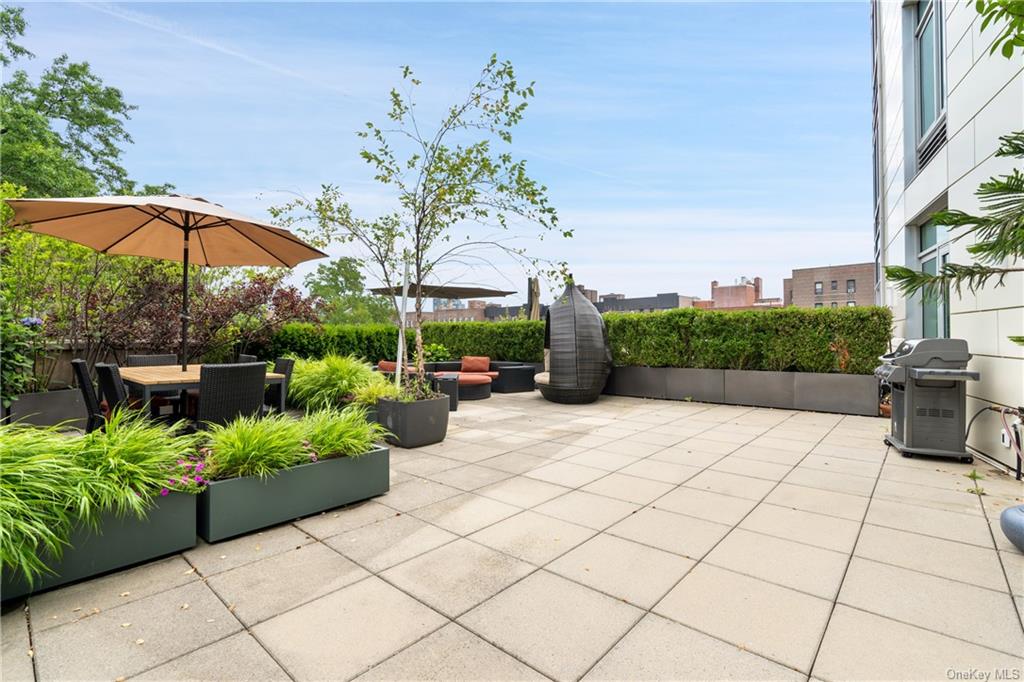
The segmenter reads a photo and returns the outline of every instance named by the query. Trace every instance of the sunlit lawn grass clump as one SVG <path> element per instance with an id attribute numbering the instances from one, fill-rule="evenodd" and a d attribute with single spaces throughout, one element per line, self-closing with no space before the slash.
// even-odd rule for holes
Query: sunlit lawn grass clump
<path id="1" fill-rule="evenodd" d="M 369 364 L 353 356 L 330 355 L 318 360 L 297 360 L 294 366 L 288 389 L 288 398 L 294 405 L 312 410 L 330 407 L 340 407 L 352 400 L 355 392 L 372 381 L 375 374 Z"/>

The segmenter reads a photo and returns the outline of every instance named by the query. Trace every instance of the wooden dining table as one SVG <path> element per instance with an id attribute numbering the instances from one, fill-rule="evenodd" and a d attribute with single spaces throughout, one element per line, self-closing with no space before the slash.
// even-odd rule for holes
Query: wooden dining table
<path id="1" fill-rule="evenodd" d="M 188 365 L 184 372 L 179 365 L 120 367 L 119 372 L 131 395 L 140 397 L 143 403 L 148 403 L 154 393 L 161 392 L 173 393 L 183 390 L 200 388 L 201 364 Z M 266 376 L 266 384 L 282 384 L 286 375 L 267 371 Z M 280 391 L 279 405 L 273 406 L 280 412 L 285 412 L 285 400 L 284 391 Z"/>

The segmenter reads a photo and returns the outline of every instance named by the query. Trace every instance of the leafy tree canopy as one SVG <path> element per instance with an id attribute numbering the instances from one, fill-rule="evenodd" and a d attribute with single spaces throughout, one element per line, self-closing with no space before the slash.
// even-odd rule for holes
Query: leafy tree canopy
<path id="1" fill-rule="evenodd" d="M 361 270 L 363 264 L 358 259 L 351 257 L 340 257 L 317 266 L 317 270 L 306 277 L 305 284 L 311 296 L 323 299 L 324 308 L 320 317 L 326 322 L 336 324 L 383 323 L 394 320 L 394 311 L 391 302 L 386 298 L 366 293 L 364 277 Z"/>

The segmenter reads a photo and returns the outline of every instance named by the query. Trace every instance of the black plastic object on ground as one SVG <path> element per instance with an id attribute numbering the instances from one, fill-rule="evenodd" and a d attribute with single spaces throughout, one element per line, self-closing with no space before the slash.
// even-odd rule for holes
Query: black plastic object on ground
<path id="1" fill-rule="evenodd" d="M 604 321 L 594 305 L 572 284 L 567 284 L 565 292 L 550 307 L 546 315 L 545 330 L 545 348 L 549 349 L 549 371 L 545 381 L 538 380 L 537 385 L 544 397 L 551 402 L 574 404 L 594 402 L 602 392 L 611 369 L 611 358 Z"/>

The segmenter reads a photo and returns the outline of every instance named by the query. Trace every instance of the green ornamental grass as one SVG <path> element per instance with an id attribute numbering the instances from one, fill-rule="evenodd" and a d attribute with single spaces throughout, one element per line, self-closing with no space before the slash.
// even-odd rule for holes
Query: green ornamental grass
<path id="1" fill-rule="evenodd" d="M 388 379 L 385 375 L 374 372 L 371 380 L 366 384 L 356 389 L 353 395 L 354 402 L 365 407 L 370 408 L 375 407 L 380 399 L 397 399 L 400 394 L 400 389 L 395 386 L 394 382 Z"/>
<path id="2" fill-rule="evenodd" d="M 362 360 L 353 356 L 329 355 L 319 360 L 297 360 L 289 383 L 289 399 L 297 406 L 313 410 L 328 407 L 339 407 L 352 400 L 355 391 L 373 380 L 374 373 L 371 366 Z"/>
<path id="3" fill-rule="evenodd" d="M 355 404 L 343 410 L 325 409 L 309 414 L 302 421 L 305 432 L 305 437 L 313 459 L 321 459 L 344 456 L 357 457 L 367 453 L 389 433 L 380 423 L 368 421 L 366 409 Z"/>
<path id="4" fill-rule="evenodd" d="M 246 476 L 267 477 L 282 469 L 309 461 L 304 445 L 304 428 L 301 422 L 283 413 L 264 417 L 239 417 L 225 425 L 212 425 L 208 432 L 208 446 L 204 448 L 205 460 L 205 474 L 211 479 L 223 479 Z"/>

